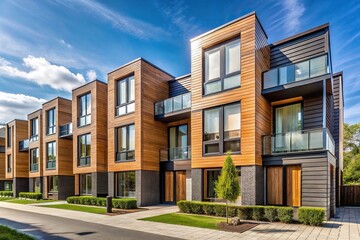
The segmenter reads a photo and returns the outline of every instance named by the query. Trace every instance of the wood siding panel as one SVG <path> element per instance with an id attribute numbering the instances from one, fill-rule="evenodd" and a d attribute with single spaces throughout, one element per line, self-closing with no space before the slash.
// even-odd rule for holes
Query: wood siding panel
<path id="1" fill-rule="evenodd" d="M 5 164 L 6 158 L 6 151 L 4 152 L 0 152 L 0 180 L 4 180 L 5 179 L 6 167 L 6 162 Z M 0 137 L 0 147 L 5 147 L 6 150 L 5 143 L 5 138 L 1 137 Z"/>
<path id="2" fill-rule="evenodd" d="M 176 171 L 176 201 L 185 200 L 186 200 L 186 171 Z"/>
<path id="3" fill-rule="evenodd" d="M 174 182 L 174 172 L 165 172 L 165 201 L 168 202 L 173 202 L 174 200 L 174 188 L 173 190 Z"/>
<path id="4" fill-rule="evenodd" d="M 287 166 L 286 169 L 286 174 L 287 182 L 286 180 L 287 187 L 286 185 L 287 193 L 287 205 L 290 206 L 300 207 L 301 205 L 301 184 L 302 186 L 301 179 L 301 166 Z"/>
<path id="5" fill-rule="evenodd" d="M 283 167 L 281 166 L 278 166 L 274 167 L 267 167 L 267 204 L 270 205 L 282 205 L 283 203 Z"/>

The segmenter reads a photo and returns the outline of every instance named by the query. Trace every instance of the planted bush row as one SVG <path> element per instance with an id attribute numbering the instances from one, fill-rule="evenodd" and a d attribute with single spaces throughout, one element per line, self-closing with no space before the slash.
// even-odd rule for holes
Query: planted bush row
<path id="1" fill-rule="evenodd" d="M 300 207 L 298 210 L 298 217 L 300 222 L 307 225 L 318 226 L 322 225 L 325 216 L 325 212 L 323 208 L 307 207 Z"/>
<path id="2" fill-rule="evenodd" d="M 19 195 L 20 198 L 32 199 L 37 200 L 41 200 L 42 198 L 42 193 L 26 192 L 20 192 Z"/>
<path id="3" fill-rule="evenodd" d="M 0 191 L 0 197 L 13 197 L 13 191 Z"/>
<path id="4" fill-rule="evenodd" d="M 237 206 L 229 205 L 228 208 L 228 216 L 233 217 L 237 216 L 241 219 L 245 220 L 268 221 L 278 221 L 286 223 L 292 222 L 293 218 L 293 209 L 290 207 L 259 206 Z M 177 203 L 181 212 L 187 213 L 198 214 L 202 214 L 222 217 L 226 217 L 226 204 L 213 203 L 190 201 L 180 201 Z"/>
<path id="5" fill-rule="evenodd" d="M 98 206 L 106 206 L 106 198 L 99 197 L 83 196 L 72 196 L 74 197 L 69 197 L 67 198 L 67 202 L 71 204 L 89 205 Z M 132 198 L 123 198 L 119 199 L 114 199 L 112 200 L 112 204 L 114 208 L 125 209 L 132 209 L 137 208 L 137 200 Z"/>

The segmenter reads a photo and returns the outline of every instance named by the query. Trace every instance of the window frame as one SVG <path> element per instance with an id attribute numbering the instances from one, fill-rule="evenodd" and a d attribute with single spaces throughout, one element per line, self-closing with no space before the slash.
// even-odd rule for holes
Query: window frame
<path id="1" fill-rule="evenodd" d="M 135 198 L 136 196 L 136 171 L 124 171 L 120 172 L 116 172 L 115 175 L 115 194 L 117 198 Z M 120 196 L 119 193 L 119 175 L 122 174 L 127 174 L 129 173 L 133 173 L 134 175 L 135 186 L 134 195 L 135 195 L 134 197 L 128 196 Z"/>
<path id="2" fill-rule="evenodd" d="M 30 136 L 30 141 L 33 142 L 38 141 L 39 137 L 39 117 L 35 117 L 37 118 L 34 118 L 30 120 L 31 124 L 29 125 L 31 125 Z"/>
<path id="3" fill-rule="evenodd" d="M 88 196 L 92 195 L 92 174 L 90 173 L 86 173 L 84 174 L 80 174 L 79 177 L 80 184 L 79 185 L 79 192 L 81 196 Z M 91 178 L 90 189 L 88 189 L 89 187 L 87 183 L 88 183 L 87 180 L 88 176 L 89 177 Z M 84 179 L 85 181 L 85 193 L 83 193 L 82 182 Z M 90 192 L 87 191 L 90 190 Z"/>
<path id="4" fill-rule="evenodd" d="M 46 133 L 47 135 L 51 135 L 56 134 L 56 108 L 54 108 L 56 107 L 52 108 L 46 111 Z M 50 113 L 52 113 L 53 121 L 54 122 L 50 123 L 49 119 Z M 50 130 L 50 129 L 52 129 L 51 133 Z M 51 123 L 53 125 L 50 125 Z"/>
<path id="5" fill-rule="evenodd" d="M 12 146 L 12 128 L 11 126 L 7 126 L 7 148 L 11 148 Z"/>
<path id="6" fill-rule="evenodd" d="M 209 48 L 204 49 L 203 52 L 203 69 L 202 94 L 203 96 L 207 96 L 220 93 L 226 91 L 238 88 L 242 87 L 241 86 L 241 55 L 242 57 L 241 50 L 241 39 L 240 37 L 236 37 L 221 43 Z M 226 73 L 226 47 L 232 44 L 237 41 L 239 41 L 240 51 L 240 69 L 237 71 L 227 74 Z M 206 54 L 209 53 L 217 51 L 218 49 L 220 52 L 220 76 L 216 78 L 209 80 L 207 80 L 207 65 Z M 239 75 L 240 80 L 239 81 L 239 86 L 236 86 L 229 88 L 224 89 L 224 79 L 232 77 L 237 75 Z M 220 81 L 221 88 L 219 91 L 208 93 L 205 92 L 206 84 L 210 84 Z"/>
<path id="7" fill-rule="evenodd" d="M 13 155 L 9 154 L 7 156 L 7 170 L 6 168 L 7 172 L 7 173 L 11 173 L 12 171 L 12 165 L 11 167 L 12 163 L 12 156 Z"/>
<path id="8" fill-rule="evenodd" d="M 273 134 L 276 134 L 276 109 L 297 104 L 300 104 L 301 106 L 301 121 L 302 119 L 301 125 L 301 129 L 300 131 L 304 130 L 304 102 L 302 101 L 295 101 L 293 102 L 284 104 L 276 105 L 272 107 L 272 119 L 273 121 L 272 126 L 272 130 Z"/>
<path id="9" fill-rule="evenodd" d="M 136 134 L 135 123 L 131 123 L 131 124 L 120 126 L 115 128 L 115 161 L 116 163 L 121 162 L 135 161 L 136 159 L 135 153 L 136 149 Z M 119 151 L 118 149 L 119 137 L 118 130 L 124 128 L 126 128 L 126 144 L 127 150 L 125 151 Z M 134 138 L 135 144 L 134 150 L 128 150 L 130 140 L 129 136 L 130 128 L 128 127 L 133 126 L 134 126 Z M 126 159 L 124 160 L 118 160 L 117 155 L 121 153 L 126 153 Z M 134 158 L 132 159 L 128 159 L 128 154 L 129 152 L 133 152 Z"/>
<path id="10" fill-rule="evenodd" d="M 56 150 L 56 141 L 50 141 L 52 142 L 47 142 L 46 145 L 46 170 L 55 170 L 56 168 L 57 155 Z M 54 160 L 49 160 L 49 147 L 50 143 L 52 146 L 53 153 L 52 156 L 56 159 Z M 48 162 L 55 162 L 55 167 L 53 168 L 48 168 Z"/>
<path id="11" fill-rule="evenodd" d="M 58 175 L 50 175 L 52 176 L 48 176 L 48 192 L 51 193 L 58 193 L 59 189 L 59 180 Z M 52 187 L 54 187 L 54 179 L 57 179 L 57 189 L 56 191 L 52 191 L 51 188 Z"/>
<path id="12" fill-rule="evenodd" d="M 30 167 L 30 172 L 37 172 L 39 171 L 39 167 L 36 170 L 32 169 L 32 165 L 33 165 L 37 164 L 35 165 L 39 166 L 39 155 L 40 155 L 39 148 L 32 148 L 34 149 L 30 149 L 30 164 L 29 169 Z M 34 163 L 34 157 L 33 152 L 35 152 L 36 163 Z"/>
<path id="13" fill-rule="evenodd" d="M 77 167 L 86 167 L 91 165 L 91 133 L 87 133 L 85 134 L 79 135 L 77 141 L 78 139 L 78 144 L 77 142 L 78 148 L 78 156 Z M 81 157 L 81 146 L 80 140 L 83 136 L 84 137 L 85 143 L 85 150 L 84 150 L 86 155 L 85 157 Z M 90 139 L 90 153 L 87 152 L 87 145 L 86 143 L 88 139 L 86 138 L 89 137 Z M 80 165 L 80 163 L 81 159 L 85 159 L 85 163 L 84 165 Z M 88 154 L 90 155 L 87 155 Z"/>
<path id="14" fill-rule="evenodd" d="M 135 112 L 135 100 L 136 98 L 135 93 L 136 93 L 135 89 L 136 87 L 135 76 L 136 75 L 132 74 L 128 76 L 117 80 L 115 82 L 115 87 L 116 91 L 115 98 L 115 117 L 118 117 L 127 115 Z M 126 86 L 126 98 L 125 103 L 120 103 L 121 91 L 121 82 L 125 82 Z M 130 97 L 130 80 L 133 80 L 134 82 L 134 100 L 128 100 L 130 99 L 129 95 Z M 128 105 L 132 105 L 130 104 L 134 104 L 134 111 L 129 112 L 128 109 Z M 125 113 L 123 114 L 118 113 L 120 108 L 123 108 L 121 107 L 125 107 Z"/>
<path id="15" fill-rule="evenodd" d="M 77 126 L 79 127 L 83 127 L 91 124 L 92 102 L 92 96 L 91 92 L 88 92 L 78 96 L 77 101 L 78 99 L 78 117 Z M 82 109 L 81 99 L 84 98 L 85 98 L 85 110 Z M 81 124 L 81 119 L 85 119 L 84 124 Z M 88 110 L 88 104 L 90 104 L 90 108 L 90 112 L 86 111 Z M 88 96 L 90 96 L 90 103 L 88 101 Z M 80 114 L 83 112 L 85 112 L 85 114 Z"/>

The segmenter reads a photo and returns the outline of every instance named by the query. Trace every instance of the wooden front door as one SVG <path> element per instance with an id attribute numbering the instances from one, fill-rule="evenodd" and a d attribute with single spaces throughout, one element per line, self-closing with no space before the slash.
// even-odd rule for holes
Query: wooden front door
<path id="1" fill-rule="evenodd" d="M 185 200 L 186 200 L 186 171 L 177 171 L 176 174 L 176 201 Z"/>
<path id="2" fill-rule="evenodd" d="M 174 173 L 172 172 L 165 172 L 165 189 L 164 193 L 165 197 L 164 198 L 165 202 L 173 202 L 174 200 L 174 188 L 173 190 L 174 184 Z"/>
<path id="3" fill-rule="evenodd" d="M 286 173 L 287 183 L 286 181 L 287 189 L 287 205 L 290 206 L 300 207 L 301 205 L 301 166 L 297 165 L 295 166 L 287 166 L 286 169 Z"/>
<path id="4" fill-rule="evenodd" d="M 267 204 L 270 205 L 283 205 L 283 167 L 281 166 L 275 166 L 273 167 L 267 167 Z"/>

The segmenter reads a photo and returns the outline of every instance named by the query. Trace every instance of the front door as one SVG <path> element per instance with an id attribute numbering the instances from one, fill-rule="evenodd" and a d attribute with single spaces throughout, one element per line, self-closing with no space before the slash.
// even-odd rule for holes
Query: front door
<path id="1" fill-rule="evenodd" d="M 174 182 L 174 176 L 172 171 L 168 171 L 166 172 L 165 173 L 165 182 L 164 187 L 165 189 L 164 194 L 164 198 L 165 202 L 173 202 L 174 200 L 174 188 L 173 190 Z"/>
<path id="2" fill-rule="evenodd" d="M 186 200 L 186 171 L 176 171 L 176 201 L 185 200 Z"/>
<path id="3" fill-rule="evenodd" d="M 287 205 L 289 206 L 300 207 L 301 205 L 301 166 L 299 165 L 295 165 L 293 166 L 287 166 L 286 169 L 286 179 L 287 179 L 286 183 L 287 191 Z"/>
<path id="4" fill-rule="evenodd" d="M 283 167 L 281 166 L 274 166 L 272 167 L 267 167 L 267 173 L 266 171 L 267 181 L 267 205 L 283 205 Z"/>

